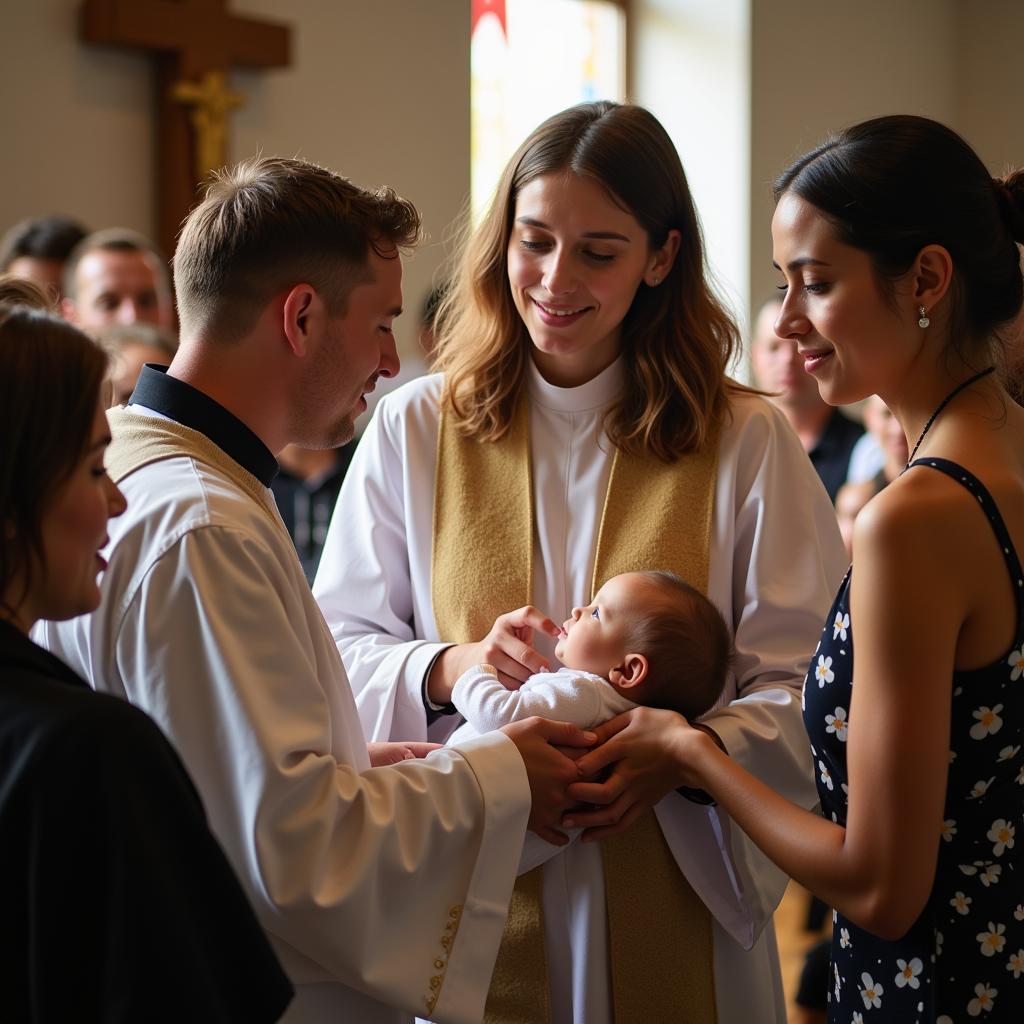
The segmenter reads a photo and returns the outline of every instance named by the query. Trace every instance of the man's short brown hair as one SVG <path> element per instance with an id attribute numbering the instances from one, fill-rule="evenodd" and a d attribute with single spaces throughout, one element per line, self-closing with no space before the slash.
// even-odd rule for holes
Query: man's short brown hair
<path id="1" fill-rule="evenodd" d="M 299 283 L 309 283 L 321 295 L 330 316 L 342 316 L 352 287 L 369 279 L 370 250 L 385 258 L 416 243 L 421 221 L 415 208 L 386 187 L 372 193 L 325 169 L 298 159 L 255 158 L 213 175 L 204 198 L 185 221 L 174 258 L 174 278 L 183 335 L 231 343 L 249 332 L 274 295 Z"/>

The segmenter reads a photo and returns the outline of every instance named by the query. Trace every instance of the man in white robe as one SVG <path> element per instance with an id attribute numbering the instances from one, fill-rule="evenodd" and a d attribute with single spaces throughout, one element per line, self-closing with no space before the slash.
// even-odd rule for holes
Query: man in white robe
<path id="1" fill-rule="evenodd" d="M 809 807 L 816 803 L 808 742 L 801 718 L 800 685 L 846 562 L 832 507 L 794 433 L 775 408 L 754 396 L 733 396 L 731 416 L 721 430 L 707 592 L 735 633 L 734 674 L 720 703 L 702 719 L 721 737 L 729 754 L 790 798 Z M 368 737 L 444 738 L 458 722 L 426 707 L 425 677 L 444 644 L 438 634 L 431 602 L 432 515 L 441 377 L 413 382 L 382 401 L 357 450 L 332 520 L 314 591 L 339 645 Z M 533 605 L 558 621 L 572 606 L 589 602 L 597 536 L 614 451 L 602 434 L 603 414 L 621 391 L 623 365 L 618 361 L 577 389 L 555 387 L 530 366 L 528 385 L 534 512 Z M 672 793 L 654 808 L 661 828 L 681 870 L 713 915 L 715 991 L 719 1024 L 785 1023 L 785 1012 L 771 918 L 787 880 L 720 812 Z M 552 1024 L 611 1024 L 602 857 L 597 843 L 540 851 L 533 836 L 523 866 L 532 866 L 545 856 L 543 901 Z M 553 641 L 536 631 L 533 642 L 554 667 Z"/>
<path id="2" fill-rule="evenodd" d="M 458 1023 L 480 1020 L 528 819 L 534 828 L 558 823 L 576 767 L 547 742 L 585 744 L 573 727 L 537 721 L 389 767 L 372 768 L 345 671 L 269 491 L 278 452 L 288 442 L 334 447 L 347 440 L 377 376 L 398 370 L 391 325 L 401 306 L 401 247 L 418 233 L 418 215 L 389 191 L 372 194 L 302 161 L 258 160 L 227 173 L 188 219 L 174 260 L 184 342 L 168 371 L 146 366 L 128 409 L 114 411 L 108 464 L 127 497 L 128 512 L 112 522 L 101 608 L 91 616 L 45 627 L 41 640 L 97 688 L 128 698 L 156 719 L 179 751 L 201 792 L 210 820 L 297 990 L 285 1020 L 291 1024 L 395 1024 L 419 1013 Z"/>

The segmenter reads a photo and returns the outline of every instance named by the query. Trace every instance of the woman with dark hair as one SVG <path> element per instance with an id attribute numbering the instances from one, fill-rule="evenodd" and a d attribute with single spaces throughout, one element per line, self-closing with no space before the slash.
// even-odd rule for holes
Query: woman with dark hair
<path id="1" fill-rule="evenodd" d="M 145 715 L 125 702 L 94 693 L 66 665 L 30 641 L 27 633 L 40 618 L 68 619 L 96 608 L 107 520 L 124 512 L 124 499 L 104 471 L 103 456 L 109 437 L 100 395 L 107 358 L 88 337 L 55 316 L 24 306 L 0 305 L 0 483 L 0 874 L 4 887 L 0 971 L 5 1019 L 36 1022 L 185 1021 L 249 1022 L 278 1020 L 292 993 L 204 817 L 197 795 L 173 749 Z"/>
<path id="2" fill-rule="evenodd" d="M 556 622 L 618 572 L 646 569 L 674 570 L 710 596 L 734 633 L 737 656 L 726 694 L 702 721 L 730 755 L 808 808 L 814 800 L 797 695 L 806 660 L 844 563 L 831 506 L 792 430 L 772 405 L 724 376 L 738 339 L 735 326 L 707 283 L 700 227 L 678 155 L 663 127 L 642 107 L 597 102 L 570 108 L 541 125 L 511 158 L 485 219 L 466 243 L 458 275 L 442 309 L 437 372 L 385 398 L 357 450 L 333 520 L 314 590 L 341 649 L 370 739 L 446 737 L 458 722 L 450 702 L 451 687 L 466 667 L 489 662 L 510 689 L 554 661 Z M 699 793 L 676 793 L 678 771 L 630 744 L 645 728 L 646 708 L 626 720 L 615 773 L 630 795 L 629 834 L 608 844 L 571 843 L 555 833 L 528 860 L 547 864 L 519 879 L 488 1002 L 487 1021 L 601 1022 L 676 1019 L 724 1024 L 785 1020 L 770 916 L 787 881 Z"/>
<path id="3" fill-rule="evenodd" d="M 836 909 L 829 1021 L 1024 1020 L 1024 863 L 1016 833 L 1024 821 L 1024 575 L 1018 553 L 1024 550 L 1024 411 L 1010 401 L 992 367 L 1005 330 L 1020 312 L 1024 290 L 1017 245 L 1024 240 L 1024 171 L 993 179 L 967 143 L 945 126 L 921 117 L 892 116 L 857 124 L 796 162 L 778 179 L 773 250 L 787 289 L 776 330 L 795 339 L 826 400 L 838 406 L 877 393 L 914 441 L 905 470 L 860 513 L 854 528 L 855 564 L 839 588 L 805 684 L 805 721 L 812 743 L 823 819 L 795 806 L 724 757 L 699 732 L 666 718 L 662 740 L 690 784 L 704 787 L 782 868 Z M 614 740 L 584 766 L 592 771 L 614 751 Z M 584 787 L 587 798 L 604 802 L 615 794 Z M 578 817 L 587 824 L 601 821 L 602 812 Z"/>

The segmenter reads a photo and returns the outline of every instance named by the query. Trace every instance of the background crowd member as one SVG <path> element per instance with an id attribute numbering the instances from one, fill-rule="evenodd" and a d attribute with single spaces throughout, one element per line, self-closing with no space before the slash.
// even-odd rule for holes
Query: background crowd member
<path id="1" fill-rule="evenodd" d="M 781 412 L 724 376 L 738 341 L 735 325 L 707 284 L 699 223 L 679 156 L 663 126 L 644 108 L 605 102 L 570 107 L 538 127 L 510 159 L 491 207 L 464 249 L 444 320 L 436 373 L 385 397 L 361 440 L 340 496 L 314 587 L 358 696 L 363 725 L 373 739 L 445 737 L 459 724 L 450 693 L 463 670 L 484 661 L 512 688 L 553 660 L 557 627 L 547 615 L 589 603 L 606 579 L 622 571 L 657 568 L 674 571 L 705 591 L 735 634 L 736 659 L 722 699 L 703 719 L 733 755 L 810 807 L 814 803 L 799 705 L 799 684 L 844 561 L 832 506 Z M 617 768 L 637 804 L 622 844 L 572 843 L 517 885 L 517 905 L 492 987 L 489 1013 L 535 1021 L 589 1023 L 672 1019 L 749 1024 L 751 1004 L 761 1008 L 761 1022 L 786 1018 L 770 917 L 787 882 L 717 812 L 676 793 L 658 758 L 636 762 L 628 753 Z M 651 708 L 630 712 L 639 731 Z"/>
<path id="2" fill-rule="evenodd" d="M 906 465 L 909 449 L 906 437 L 899 421 L 881 398 L 874 394 L 864 403 L 864 418 L 868 433 L 872 437 L 883 460 L 881 468 L 869 479 L 857 481 L 850 480 L 841 489 L 836 500 L 836 510 L 840 528 L 848 554 L 852 559 L 852 544 L 854 521 L 867 502 L 898 476 Z"/>
<path id="3" fill-rule="evenodd" d="M 0 241 L 0 272 L 8 272 L 35 282 L 47 290 L 52 302 L 59 302 L 63 295 L 63 274 L 65 264 L 71 253 L 87 234 L 86 230 L 75 221 L 60 214 L 26 219 L 13 226 Z"/>
<path id="4" fill-rule="evenodd" d="M 100 598 L 97 582 L 108 519 L 124 512 L 124 498 L 103 470 L 108 428 L 99 397 L 107 359 L 93 341 L 58 317 L 22 306 L 0 306 L 0 436 L 18 441 L 0 446 L 0 692 L 0 876 L 3 880 L 4 912 L 0 921 L 0 975 L 6 1019 L 39 1022 L 117 1020 L 243 1022 L 276 1021 L 291 997 L 291 989 L 205 820 L 203 809 L 178 757 L 155 724 L 128 703 L 95 693 L 62 662 L 30 641 L 28 633 L 37 619 L 65 619 L 94 610 Z"/>
<path id="5" fill-rule="evenodd" d="M 127 325 L 115 325 L 97 329 L 95 337 L 110 355 L 111 406 L 123 405 L 128 402 L 143 367 L 147 362 L 165 366 L 171 362 L 177 350 L 177 344 L 172 334 L 166 330 L 149 323 L 139 322 Z"/>
<path id="6" fill-rule="evenodd" d="M 54 302 L 50 297 L 46 288 L 26 278 L 7 273 L 0 275 L 0 304 L 13 305 L 22 305 L 37 309 L 56 311 Z"/>
<path id="7" fill-rule="evenodd" d="M 442 306 L 446 290 L 443 285 L 431 287 L 423 303 L 420 315 L 417 337 L 423 363 L 422 372 L 429 372 L 432 367 L 440 334 L 438 316 Z"/>
<path id="8" fill-rule="evenodd" d="M 174 309 L 171 285 L 166 260 L 153 243 L 136 232 L 121 228 L 108 228 L 93 233 L 82 240 L 69 257 L 64 272 L 64 296 L 61 309 L 66 318 L 90 333 L 111 325 L 127 325 L 139 322 L 149 323 L 168 331 L 174 331 Z"/>
<path id="9" fill-rule="evenodd" d="M 338 448 L 312 449 L 290 444 L 278 454 L 279 470 L 271 485 L 279 511 L 293 541 L 307 580 L 312 584 L 326 538 L 328 526 L 343 480 L 358 440 L 354 438 Z"/>
<path id="10" fill-rule="evenodd" d="M 780 299 L 771 299 L 763 305 L 756 318 L 750 349 L 754 382 L 784 414 L 797 434 L 831 500 L 835 502 L 838 491 L 847 478 L 853 448 L 864 432 L 863 427 L 823 401 L 813 377 L 804 369 L 804 358 L 798 352 L 795 340 L 778 336 L 774 327 L 782 304 Z"/>

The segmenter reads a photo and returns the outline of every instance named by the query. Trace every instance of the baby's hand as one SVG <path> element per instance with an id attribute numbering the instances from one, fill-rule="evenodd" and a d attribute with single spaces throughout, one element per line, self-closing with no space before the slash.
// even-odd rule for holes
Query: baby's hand
<path id="1" fill-rule="evenodd" d="M 405 760 L 426 757 L 430 752 L 441 748 L 441 744 L 426 742 L 373 742 L 366 744 L 372 768 L 398 764 Z"/>

